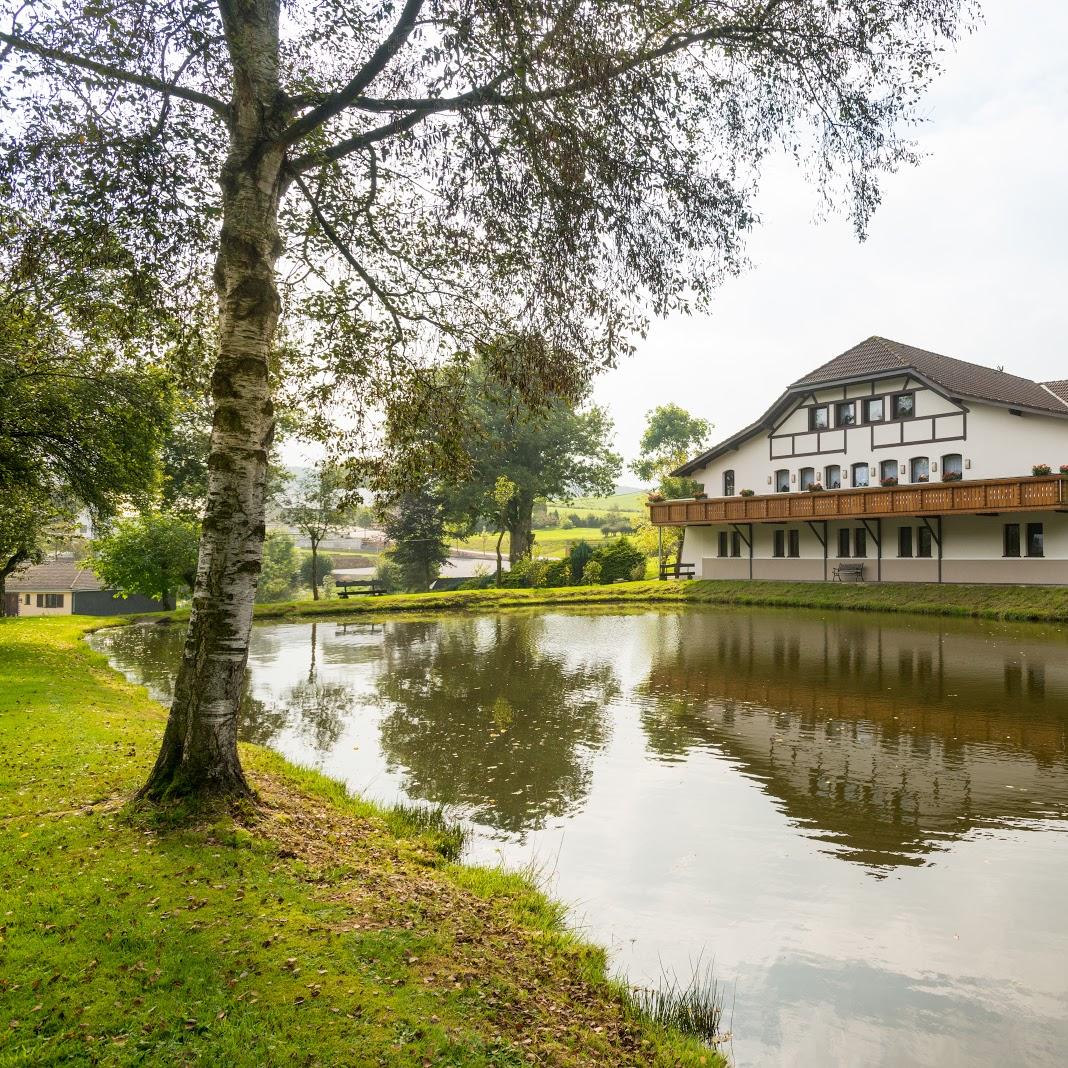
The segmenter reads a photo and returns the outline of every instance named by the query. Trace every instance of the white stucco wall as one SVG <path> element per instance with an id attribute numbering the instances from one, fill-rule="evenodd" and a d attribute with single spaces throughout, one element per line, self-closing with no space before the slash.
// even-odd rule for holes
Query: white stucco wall
<path id="1" fill-rule="evenodd" d="M 943 455 L 959 453 L 964 459 L 964 479 L 985 479 L 1030 474 L 1033 464 L 1048 463 L 1054 471 L 1068 460 L 1068 418 L 1031 414 L 1013 415 L 1006 409 L 979 403 L 957 406 L 930 389 L 915 388 L 915 420 L 834 428 L 816 435 L 809 432 L 807 409 L 813 398 L 799 398 L 796 406 L 771 433 L 761 432 L 693 474 L 712 498 L 724 495 L 724 472 L 733 469 L 735 493 L 748 488 L 759 494 L 774 492 L 774 474 L 779 468 L 790 471 L 790 491 L 799 491 L 801 468 L 813 467 L 822 482 L 826 466 L 837 465 L 843 469 L 842 488 L 852 485 L 848 475 L 854 463 L 867 464 L 870 485 L 878 485 L 883 460 L 896 460 L 900 483 L 909 483 L 911 459 L 925 456 L 932 464 L 930 482 L 940 481 Z M 846 387 L 816 393 L 816 401 L 831 403 L 844 398 Z M 903 380 L 876 379 L 875 392 L 888 392 L 905 385 Z M 870 396 L 873 384 L 847 387 L 850 394 L 861 388 Z M 784 455 L 788 453 L 812 453 L 808 455 Z"/>
<path id="2" fill-rule="evenodd" d="M 37 607 L 37 600 L 38 594 L 33 592 L 18 591 L 19 602 L 18 611 L 20 616 L 41 616 L 68 615 L 72 613 L 73 596 L 71 592 L 62 593 L 63 601 L 63 607 L 57 608 L 51 608 Z M 25 603 L 28 595 L 30 603 Z"/>

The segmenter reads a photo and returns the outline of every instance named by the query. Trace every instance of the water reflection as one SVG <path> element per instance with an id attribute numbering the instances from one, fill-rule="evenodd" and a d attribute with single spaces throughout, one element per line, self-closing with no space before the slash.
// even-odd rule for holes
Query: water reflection
<path id="1" fill-rule="evenodd" d="M 546 648 L 545 620 L 531 617 L 491 618 L 386 627 L 377 691 L 390 708 L 380 724 L 380 743 L 388 766 L 402 770 L 406 789 L 415 797 L 439 803 L 465 806 L 476 819 L 500 830 L 515 832 L 544 825 L 545 819 L 564 815 L 585 799 L 592 774 L 590 751 L 601 748 L 609 735 L 606 708 L 621 692 L 610 663 L 572 665 Z"/>
<path id="2" fill-rule="evenodd" d="M 920 864 L 927 853 L 983 824 L 1041 817 L 1063 814 L 1067 791 L 1068 659 L 1060 633 L 1011 630 L 974 623 L 967 626 L 841 617 L 831 619 L 765 613 L 751 616 L 700 614 L 658 620 L 648 676 L 637 689 L 644 698 L 641 716 L 650 747 L 663 760 L 682 760 L 696 746 L 714 746 L 735 760 L 777 797 L 791 817 L 834 846 L 835 855 L 870 865 Z"/>

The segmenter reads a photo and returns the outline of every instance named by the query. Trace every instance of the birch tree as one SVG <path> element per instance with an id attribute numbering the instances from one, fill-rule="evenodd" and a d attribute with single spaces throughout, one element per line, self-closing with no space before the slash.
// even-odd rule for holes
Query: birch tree
<path id="1" fill-rule="evenodd" d="M 757 176 L 767 153 L 784 149 L 803 165 L 829 202 L 845 204 L 862 232 L 878 200 L 880 174 L 914 158 L 902 133 L 945 48 L 962 31 L 967 0 L 648 0 L 534 0 L 516 5 L 477 0 L 291 0 L 169 0 L 1 0 L 0 85 L 5 108 L 0 194 L 23 219 L 41 220 L 93 249 L 105 239 L 125 255 L 109 266 L 116 282 L 137 278 L 137 299 L 194 304 L 209 278 L 217 299 L 209 475 L 197 576 L 187 640 L 163 745 L 144 795 L 248 793 L 236 750 L 237 717 L 264 531 L 264 483 L 278 400 L 294 382 L 314 428 L 328 429 L 341 396 L 350 408 L 339 447 L 360 442 L 382 407 L 417 396 L 426 360 L 505 334 L 535 339 L 495 373 L 526 393 L 585 380 L 623 355 L 647 316 L 700 305 L 723 275 L 741 267 Z"/>

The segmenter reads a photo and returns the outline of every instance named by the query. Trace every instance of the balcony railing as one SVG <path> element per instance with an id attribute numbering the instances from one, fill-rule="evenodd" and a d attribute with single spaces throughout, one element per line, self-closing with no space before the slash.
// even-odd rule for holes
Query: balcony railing
<path id="1" fill-rule="evenodd" d="M 790 492 L 742 497 L 675 500 L 650 503 L 651 523 L 658 525 L 681 525 L 717 523 L 805 521 L 868 517 L 973 514 L 1068 509 L 1068 476 L 1045 476 L 915 484 L 905 486 Z"/>

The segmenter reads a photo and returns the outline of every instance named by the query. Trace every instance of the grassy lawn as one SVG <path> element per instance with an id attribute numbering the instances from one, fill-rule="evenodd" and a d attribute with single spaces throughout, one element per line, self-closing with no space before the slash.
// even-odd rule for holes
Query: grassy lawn
<path id="1" fill-rule="evenodd" d="M 542 589 L 461 590 L 449 592 L 349 598 L 343 601 L 297 602 L 257 605 L 257 618 L 320 614 L 380 614 L 400 612 L 479 611 L 540 606 L 694 604 L 785 607 L 888 612 L 1028 621 L 1068 621 L 1068 587 L 1040 586 L 905 584 L 855 584 L 760 581 L 647 581 L 598 586 L 576 586 Z"/>
<path id="2" fill-rule="evenodd" d="M 572 512 L 582 515 L 592 512 L 602 515 L 613 508 L 625 514 L 638 515 L 646 514 L 647 490 L 629 493 L 619 493 L 606 497 L 595 497 L 577 498 L 569 503 L 552 501 L 547 503 L 549 510 L 558 510 L 563 516 Z"/>
<path id="3" fill-rule="evenodd" d="M 242 751 L 263 807 L 239 819 L 217 813 L 190 826 L 124 806 L 155 758 L 165 713 L 138 688 L 128 684 L 80 639 L 93 620 L 74 618 L 0 620 L 0 1033 L 0 1065 L 448 1066 L 720 1064 L 707 1049 L 638 1018 L 616 984 L 606 982 L 604 954 L 567 933 L 559 909 L 520 878 L 447 860 L 456 840 L 446 831 L 421 830 L 410 816 L 353 800 L 336 784 L 252 746 Z"/>

